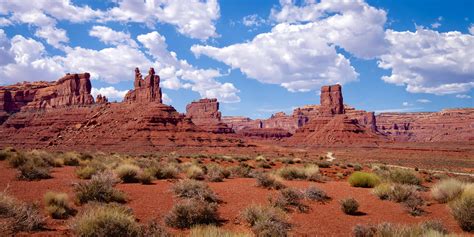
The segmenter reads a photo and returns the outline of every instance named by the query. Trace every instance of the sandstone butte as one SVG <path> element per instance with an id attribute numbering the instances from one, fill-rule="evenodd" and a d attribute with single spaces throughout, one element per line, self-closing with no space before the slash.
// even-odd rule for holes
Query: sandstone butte
<path id="1" fill-rule="evenodd" d="M 68 74 L 54 82 L 25 82 L 0 88 L 0 146 L 13 146 L 23 148 L 80 149 L 114 151 L 153 151 L 160 147 L 207 146 L 213 147 L 244 146 L 254 141 L 272 139 L 289 146 L 379 143 L 397 141 L 424 142 L 443 141 L 474 141 L 474 108 L 452 109 L 429 113 L 384 113 L 376 115 L 372 112 L 355 109 L 343 103 L 342 87 L 338 85 L 326 86 L 321 87 L 320 105 L 310 105 L 295 109 L 291 115 L 279 112 L 266 119 L 253 119 L 242 117 L 224 117 L 219 111 L 219 102 L 215 99 L 207 98 L 192 102 L 186 108 L 186 114 L 179 113 L 171 106 L 163 104 L 159 77 L 151 67 L 147 76 L 143 78 L 138 67 L 134 73 L 134 88 L 127 93 L 123 102 L 109 103 L 106 97 L 99 94 L 95 100 L 91 94 L 90 74 Z"/>

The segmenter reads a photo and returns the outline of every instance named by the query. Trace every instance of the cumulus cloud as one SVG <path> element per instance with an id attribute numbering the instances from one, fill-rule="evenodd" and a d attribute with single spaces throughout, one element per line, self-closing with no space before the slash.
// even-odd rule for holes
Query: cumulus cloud
<path id="1" fill-rule="evenodd" d="M 474 54 L 474 36 L 455 32 L 440 33 L 436 31 L 425 29 L 419 29 L 415 32 L 399 32 L 391 30 L 386 30 L 386 40 L 390 43 L 389 52 L 380 56 L 379 67 L 386 69 L 391 69 L 391 75 L 381 77 L 386 82 L 398 85 L 405 85 L 408 92 L 417 93 L 429 93 L 438 95 L 460 93 L 466 92 L 474 87 L 474 60 L 471 59 Z"/>
<path id="2" fill-rule="evenodd" d="M 168 105 L 172 103 L 173 100 L 165 93 L 162 93 L 162 100 L 164 104 L 168 104 Z"/>
<path id="3" fill-rule="evenodd" d="M 100 94 L 107 97 L 109 101 L 122 101 L 125 95 L 128 91 L 129 90 L 124 90 L 122 91 L 118 90 L 114 87 L 110 86 L 111 87 L 103 87 L 98 89 L 96 88 L 92 88 L 91 93 L 94 97 L 94 98 L 98 95 Z"/>
<path id="4" fill-rule="evenodd" d="M 205 55 L 225 63 L 234 69 L 240 69 L 247 77 L 255 79 L 263 83 L 278 84 L 290 91 L 306 91 L 317 89 L 323 84 L 345 83 L 357 80 L 358 74 L 345 56 L 337 51 L 337 47 L 343 48 L 358 57 L 365 58 L 372 58 L 385 51 L 384 31 L 383 26 L 386 20 L 386 13 L 370 6 L 363 2 L 351 2 L 336 3 L 332 1 L 308 2 L 303 6 L 296 6 L 293 2 L 283 1 L 281 9 L 272 9 L 272 18 L 279 23 L 270 32 L 260 34 L 248 42 L 231 45 L 220 48 L 207 45 L 194 45 L 191 49 L 196 56 Z"/>
<path id="5" fill-rule="evenodd" d="M 214 23 L 220 16 L 220 9 L 217 0 L 209 0 L 205 1 L 195 0 L 146 0 L 142 1 L 130 0 L 119 0 L 117 6 L 105 12 L 103 20 L 108 21 L 137 22 L 146 23 L 149 27 L 153 27 L 158 22 L 167 23 L 176 26 L 179 32 L 190 37 L 204 40 L 209 38 L 218 36 Z"/>
<path id="6" fill-rule="evenodd" d="M 471 24 L 469 28 L 468 29 L 469 33 L 472 35 L 474 35 L 474 24 Z"/>
<path id="7" fill-rule="evenodd" d="M 106 43 L 104 44 L 114 45 L 125 44 L 133 47 L 137 47 L 137 43 L 132 39 L 129 33 L 122 32 L 120 31 L 116 31 L 108 27 L 104 26 L 100 26 L 96 25 L 97 26 L 93 26 L 89 33 L 90 36 L 97 37 L 100 41 Z"/>
<path id="8" fill-rule="evenodd" d="M 248 27 L 258 27 L 267 23 L 267 20 L 263 18 L 256 14 L 251 14 L 253 15 L 248 15 L 244 17 L 243 16 L 242 23 L 243 24 Z"/>

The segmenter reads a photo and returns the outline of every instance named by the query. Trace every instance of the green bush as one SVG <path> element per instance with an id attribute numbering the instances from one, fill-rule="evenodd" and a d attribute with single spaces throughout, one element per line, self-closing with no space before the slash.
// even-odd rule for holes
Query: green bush
<path id="1" fill-rule="evenodd" d="M 120 179 L 125 183 L 131 183 L 138 182 L 138 181 L 137 177 L 140 171 L 140 169 L 138 166 L 130 164 L 125 164 L 118 166 L 115 170 L 115 172 Z"/>
<path id="2" fill-rule="evenodd" d="M 64 219 L 71 215 L 73 215 L 75 211 L 69 205 L 69 199 L 67 194 L 65 193 L 61 193 L 47 192 L 44 196 L 44 200 L 46 211 L 49 215 L 55 219 Z"/>
<path id="3" fill-rule="evenodd" d="M 213 225 L 198 225 L 193 227 L 192 227 L 190 231 L 189 237 L 251 237 L 251 235 L 247 233 L 233 232 L 225 230 L 222 229 Z"/>
<path id="4" fill-rule="evenodd" d="M 288 231 L 291 225 L 288 223 L 284 214 L 280 209 L 266 206 L 253 205 L 244 209 L 241 214 L 242 217 L 251 227 L 256 236 L 275 237 L 284 237 L 288 236 Z"/>
<path id="5" fill-rule="evenodd" d="M 275 189 L 277 190 L 281 189 L 285 187 L 285 185 L 274 177 L 274 176 L 267 173 L 260 173 L 256 175 L 255 175 L 257 183 L 257 186 L 260 187 L 271 189 Z"/>
<path id="6" fill-rule="evenodd" d="M 461 195 L 464 189 L 464 183 L 456 179 L 451 178 L 449 179 L 442 180 L 436 184 L 431 188 L 431 192 L 433 199 L 441 203 L 446 203 L 455 199 Z"/>
<path id="7" fill-rule="evenodd" d="M 141 226 L 136 222 L 134 217 L 128 208 L 118 205 L 109 204 L 107 205 L 94 205 L 90 206 L 80 215 L 74 219 L 71 226 L 74 234 L 77 236 L 111 236 L 134 237 L 140 236 L 141 230 Z"/>
<path id="8" fill-rule="evenodd" d="M 188 228 L 195 225 L 210 224 L 215 224 L 219 222 L 219 215 L 217 211 L 217 204 L 205 202 L 201 200 L 191 199 L 187 199 L 174 205 L 172 209 L 165 217 L 165 222 L 168 226 L 181 229 Z"/>
<path id="9" fill-rule="evenodd" d="M 112 173 L 108 172 L 103 172 L 92 176 L 91 180 L 81 183 L 75 184 L 74 188 L 76 195 L 77 203 L 82 204 L 93 201 L 98 202 L 102 202 L 106 203 L 113 202 L 124 203 L 126 200 L 124 193 L 114 188 L 114 187 L 119 181 L 114 177 Z"/>
<path id="10" fill-rule="evenodd" d="M 420 185 L 422 180 L 414 173 L 416 172 L 406 169 L 391 169 L 389 175 L 389 180 L 395 183 L 403 184 Z"/>
<path id="11" fill-rule="evenodd" d="M 470 232 L 474 232 L 474 194 L 473 190 L 468 190 L 463 193 L 458 199 L 454 201 L 450 204 L 451 212 L 461 228 L 465 231 Z"/>
<path id="12" fill-rule="evenodd" d="M 353 198 L 348 198 L 340 201 L 341 209 L 344 213 L 349 215 L 353 215 L 357 214 L 359 206 L 359 203 Z"/>
<path id="13" fill-rule="evenodd" d="M 376 175 L 372 173 L 368 173 L 364 172 L 356 171 L 349 177 L 348 182 L 349 182 L 351 186 L 355 187 L 372 188 L 379 184 L 380 180 L 377 175 Z"/>
<path id="14" fill-rule="evenodd" d="M 217 195 L 213 192 L 207 184 L 203 182 L 189 179 L 185 179 L 178 182 L 172 188 L 173 192 L 177 197 L 190 199 L 194 199 L 212 203 L 221 202 Z"/>

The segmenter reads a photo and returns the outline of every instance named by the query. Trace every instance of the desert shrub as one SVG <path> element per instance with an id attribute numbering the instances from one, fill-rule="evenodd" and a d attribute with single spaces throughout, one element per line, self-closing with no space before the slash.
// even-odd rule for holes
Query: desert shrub
<path id="1" fill-rule="evenodd" d="M 395 183 L 404 184 L 418 185 L 422 183 L 420 178 L 416 176 L 415 172 L 412 171 L 407 169 L 391 169 L 389 175 L 389 180 Z"/>
<path id="2" fill-rule="evenodd" d="M 253 205 L 244 209 L 241 214 L 242 217 L 251 227 L 256 236 L 275 237 L 284 237 L 288 236 L 288 231 L 291 225 L 288 223 L 284 214 L 280 209 L 266 206 Z"/>
<path id="3" fill-rule="evenodd" d="M 217 210 L 217 203 L 209 203 L 201 200 L 191 199 L 187 199 L 174 205 L 170 212 L 165 216 L 165 223 L 169 226 L 176 228 L 188 228 L 195 225 L 206 224 L 214 224 L 219 222 L 219 216 Z"/>
<path id="4" fill-rule="evenodd" d="M 90 205 L 82 214 L 75 218 L 71 225 L 73 232 L 76 236 L 114 236 L 133 237 L 140 236 L 141 230 L 140 225 L 136 222 L 134 217 L 129 209 L 123 206 L 111 204 L 105 205 Z"/>
<path id="5" fill-rule="evenodd" d="M 253 174 L 252 173 L 252 167 L 244 163 L 241 163 L 237 166 L 233 166 L 229 168 L 229 170 L 231 174 L 231 176 L 236 177 L 251 178 Z"/>
<path id="6" fill-rule="evenodd" d="M 67 152 L 63 154 L 62 153 L 63 164 L 69 166 L 79 166 L 80 162 L 79 160 L 80 154 L 79 154 L 75 152 Z"/>
<path id="7" fill-rule="evenodd" d="M 416 189 L 415 187 L 411 185 L 395 184 L 393 185 L 392 186 L 389 195 L 389 200 L 397 202 L 404 202 L 410 198 L 410 196 L 414 195 L 416 191 Z"/>
<path id="8" fill-rule="evenodd" d="M 19 175 L 18 173 L 18 178 L 22 180 L 38 180 L 51 178 L 50 172 L 50 168 L 47 166 L 40 164 L 37 163 L 33 161 L 30 160 L 18 167 Z"/>
<path id="9" fill-rule="evenodd" d="M 444 227 L 441 222 L 434 220 L 430 220 L 416 225 L 408 226 L 400 225 L 396 225 L 389 223 L 382 223 L 378 225 L 374 226 L 357 225 L 353 230 L 353 235 L 356 237 L 372 237 L 376 236 L 385 237 L 410 237 L 414 236 L 437 237 L 443 237 L 454 236 L 452 235 L 448 235 L 447 231 Z"/>
<path id="10" fill-rule="evenodd" d="M 154 179 L 154 175 L 153 175 L 148 171 L 146 170 L 141 172 L 137 175 L 137 179 L 140 183 L 145 184 L 152 184 Z"/>
<path id="11" fill-rule="evenodd" d="M 6 235 L 9 233 L 13 234 L 22 231 L 28 231 L 39 230 L 45 227 L 45 218 L 41 215 L 38 207 L 36 204 L 32 204 L 21 202 L 10 196 L 4 191 L 0 193 L 0 217 L 5 218 L 5 220 L 0 228 L 5 233 L 2 233 Z"/>
<path id="12" fill-rule="evenodd" d="M 9 165 L 13 167 L 14 168 L 16 168 L 26 163 L 28 160 L 27 156 L 22 152 L 14 152 L 16 153 L 11 153 L 10 157 L 9 155 L 7 162 L 8 160 Z"/>
<path id="13" fill-rule="evenodd" d="M 403 203 L 403 204 L 409 213 L 414 216 L 418 216 L 422 214 L 423 212 L 422 206 L 424 205 L 424 201 L 417 191 L 415 192 L 406 199 Z"/>
<path id="14" fill-rule="evenodd" d="M 76 194 L 76 199 L 79 204 L 83 204 L 91 201 L 108 203 L 111 202 L 117 202 L 122 203 L 126 201 L 125 194 L 113 187 L 119 182 L 117 178 L 114 177 L 112 173 L 108 172 L 103 172 L 92 176 L 91 180 L 82 183 L 74 184 L 74 190 Z"/>
<path id="15" fill-rule="evenodd" d="M 257 182 L 257 186 L 260 187 L 262 187 L 270 189 L 274 189 L 278 190 L 283 188 L 286 186 L 275 177 L 274 176 L 267 173 L 260 173 L 256 175 L 255 176 Z"/>
<path id="16" fill-rule="evenodd" d="M 433 199 L 441 203 L 445 203 L 450 201 L 453 200 L 461 195 L 464 189 L 464 183 L 456 179 L 451 178 L 449 179 L 442 180 L 436 184 L 431 188 L 431 192 Z"/>
<path id="17" fill-rule="evenodd" d="M 189 179 L 185 179 L 178 182 L 172 188 L 173 193 L 178 197 L 182 198 L 193 199 L 199 200 L 212 203 L 216 203 L 220 201 L 220 200 L 217 196 L 210 188 L 206 183 L 199 181 Z"/>
<path id="18" fill-rule="evenodd" d="M 229 177 L 227 176 L 231 174 L 229 173 L 228 172 L 228 171 L 218 165 L 209 165 L 207 168 L 207 174 L 209 178 L 209 181 L 214 182 L 222 182 L 224 178 Z"/>
<path id="19" fill-rule="evenodd" d="M 171 235 L 167 232 L 165 228 L 164 228 L 159 224 L 158 224 L 156 220 L 153 220 L 149 222 L 141 228 L 141 232 L 140 236 L 143 237 L 170 237 L 173 235 Z"/>
<path id="20" fill-rule="evenodd" d="M 222 229 L 213 225 L 198 225 L 193 227 L 192 227 L 190 231 L 189 237 L 248 237 L 252 236 L 247 233 L 241 232 L 233 232 Z"/>
<path id="21" fill-rule="evenodd" d="M 330 200 L 330 198 L 326 193 L 326 192 L 321 189 L 316 187 L 317 186 L 311 186 L 306 189 L 304 194 L 306 198 L 312 201 L 325 202 L 329 200 Z"/>
<path id="22" fill-rule="evenodd" d="M 353 215 L 357 213 L 359 207 L 359 203 L 353 198 L 348 198 L 340 201 L 341 209 L 344 213 L 349 215 Z"/>
<path id="23" fill-rule="evenodd" d="M 451 212 L 461 228 L 465 231 L 470 232 L 474 231 L 474 194 L 473 190 L 465 190 L 461 196 L 450 204 Z"/>
<path id="24" fill-rule="evenodd" d="M 373 189 L 373 194 L 374 194 L 382 200 L 390 199 L 389 198 L 392 190 L 392 184 L 388 183 L 382 183 L 378 185 Z"/>
<path id="25" fill-rule="evenodd" d="M 3 149 L 1 150 L 0 151 L 0 161 L 7 160 L 12 154 L 11 152 L 4 149 Z"/>
<path id="26" fill-rule="evenodd" d="M 272 205 L 273 206 L 281 209 L 285 211 L 290 211 L 291 206 L 292 207 L 296 208 L 298 211 L 303 212 L 307 212 L 309 208 L 310 207 L 302 203 L 303 197 L 304 199 L 304 194 L 300 191 L 294 188 L 284 188 L 286 189 L 281 189 L 278 195 L 275 199 L 271 199 L 270 201 Z"/>
<path id="27" fill-rule="evenodd" d="M 46 211 L 49 215 L 55 219 L 62 219 L 66 218 L 70 215 L 73 215 L 75 211 L 71 207 L 70 208 L 68 195 L 65 193 L 61 193 L 47 192 L 44 196 L 44 200 Z"/>
<path id="28" fill-rule="evenodd" d="M 115 172 L 118 178 L 119 178 L 125 183 L 133 183 L 138 181 L 137 177 L 140 171 L 140 169 L 138 166 L 130 164 L 125 164 L 118 166 L 115 170 Z"/>
<path id="29" fill-rule="evenodd" d="M 376 175 L 372 173 L 368 173 L 364 172 L 356 171 L 349 177 L 348 182 L 349 182 L 351 186 L 355 187 L 372 188 L 379 184 L 380 180 L 377 175 Z"/>
<path id="30" fill-rule="evenodd" d="M 321 162 L 317 162 L 318 167 L 321 168 L 329 168 L 331 167 L 331 163 L 327 161 L 319 161 Z"/>
<path id="31" fill-rule="evenodd" d="M 166 165 L 162 164 L 158 165 L 160 166 L 155 166 L 150 168 L 149 170 L 151 174 L 153 174 L 155 178 L 160 179 L 173 179 L 178 177 L 179 171 L 177 167 L 175 165 L 171 164 Z"/>
<path id="32" fill-rule="evenodd" d="M 192 165 L 186 169 L 186 175 L 189 179 L 202 180 L 206 177 L 205 176 L 204 170 L 200 167 L 196 165 Z"/>
<path id="33" fill-rule="evenodd" d="M 85 166 L 83 167 L 78 167 L 75 171 L 76 174 L 78 178 L 83 179 L 89 179 L 95 174 L 100 171 L 91 166 Z"/>
<path id="34" fill-rule="evenodd" d="M 360 171 L 364 168 L 359 164 L 354 164 L 353 167 L 354 171 Z"/>
<path id="35" fill-rule="evenodd" d="M 307 177 L 304 169 L 299 167 L 289 166 L 287 166 L 282 168 L 277 171 L 277 174 L 284 179 L 288 180 L 301 179 L 306 179 L 306 177 Z"/>
<path id="36" fill-rule="evenodd" d="M 255 160 L 257 162 L 265 162 L 268 160 L 262 155 L 260 155 L 256 157 Z"/>

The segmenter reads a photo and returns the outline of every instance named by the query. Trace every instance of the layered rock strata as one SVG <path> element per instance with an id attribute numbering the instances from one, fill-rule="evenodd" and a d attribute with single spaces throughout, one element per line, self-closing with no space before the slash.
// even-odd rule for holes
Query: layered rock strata
<path id="1" fill-rule="evenodd" d="M 233 130 L 221 121 L 221 113 L 219 110 L 219 102 L 215 99 L 201 99 L 197 101 L 192 102 L 186 106 L 186 117 L 190 119 L 193 123 L 207 131 L 218 133 L 232 133 Z"/>

